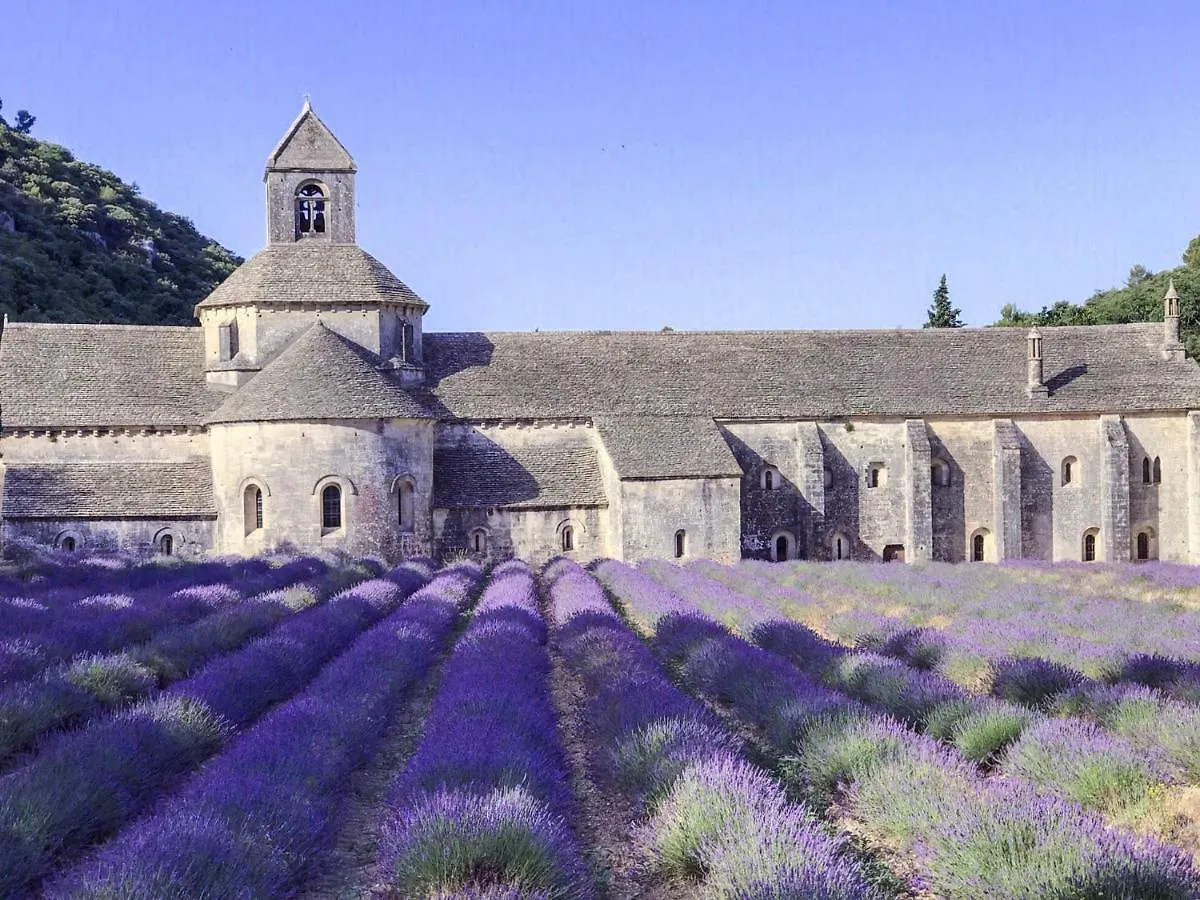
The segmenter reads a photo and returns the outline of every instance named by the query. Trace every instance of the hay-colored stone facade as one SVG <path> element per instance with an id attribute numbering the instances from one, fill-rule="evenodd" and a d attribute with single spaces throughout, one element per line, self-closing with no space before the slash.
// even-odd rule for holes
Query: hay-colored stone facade
<path id="1" fill-rule="evenodd" d="M 1162 323 L 1068 328 L 789 332 L 425 333 L 428 304 L 355 243 L 355 162 L 307 104 L 267 161 L 267 245 L 197 307 L 196 328 L 6 324 L 0 346 L 0 464 L 3 540 L 29 539 L 69 549 L 117 546 L 180 554 L 250 553 L 281 544 L 365 554 L 550 558 L 785 558 L 925 561 L 1200 559 L 1200 367 L 1182 355 L 1177 297 L 1167 292 Z"/>

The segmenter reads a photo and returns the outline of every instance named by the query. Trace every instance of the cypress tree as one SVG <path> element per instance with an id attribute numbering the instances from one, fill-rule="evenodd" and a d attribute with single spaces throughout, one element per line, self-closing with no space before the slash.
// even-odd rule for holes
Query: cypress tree
<path id="1" fill-rule="evenodd" d="M 956 328 L 963 327 L 960 310 L 951 305 L 946 275 L 942 274 L 939 284 L 933 295 L 933 301 L 928 311 L 925 328 Z"/>

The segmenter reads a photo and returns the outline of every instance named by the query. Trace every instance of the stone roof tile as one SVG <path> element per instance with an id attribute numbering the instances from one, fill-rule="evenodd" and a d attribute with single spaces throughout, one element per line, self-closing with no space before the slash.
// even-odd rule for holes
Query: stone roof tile
<path id="1" fill-rule="evenodd" d="M 914 417 L 1191 409 L 1200 407 L 1200 367 L 1192 360 L 1177 362 L 1162 359 L 1163 325 L 1150 324 L 1042 328 L 1046 399 L 1032 399 L 1026 395 L 1026 330 L 1015 328 L 817 331 L 426 333 L 425 356 L 428 384 L 447 417 L 468 419 L 557 417 L 694 416 L 735 419 L 756 418 L 819 419 L 853 416 Z"/>
<path id="2" fill-rule="evenodd" d="M 730 448 L 711 417 L 660 416 L 656 417 L 599 417 L 594 420 L 600 436 L 621 479 L 638 479 L 741 476 L 742 472 Z"/>
<path id="3" fill-rule="evenodd" d="M 508 448 L 477 434 L 452 440 L 441 440 L 434 449 L 434 506 L 440 508 L 555 508 L 607 506 L 607 500 L 602 481 L 597 451 L 586 432 L 569 429 L 545 442 L 517 444 Z"/>
<path id="4" fill-rule="evenodd" d="M 207 387 L 204 372 L 203 340 L 200 328 L 149 326 L 36 324 L 11 322 L 5 326 L 0 343 L 0 422 L 5 428 L 150 426 L 159 427 L 197 425 L 225 396 Z"/>
<path id="5" fill-rule="evenodd" d="M 88 518 L 163 518 L 216 517 L 211 468 L 207 461 L 138 463 L 113 461 L 104 463 L 36 464 L 17 463 L 6 466 L 3 483 L 3 510 L 6 519 L 48 518 L 53 519 Z"/>
<path id="6" fill-rule="evenodd" d="M 293 244 L 271 245 L 247 260 L 197 306 L 197 310 L 243 304 L 268 305 L 299 303 L 335 304 L 356 304 L 401 303 L 426 308 L 424 301 L 380 262 L 356 245 L 313 242 L 300 242 Z"/>
<path id="7" fill-rule="evenodd" d="M 431 414 L 392 379 L 377 368 L 378 361 L 366 350 L 317 322 L 233 394 L 205 420 L 208 424 L 259 421 L 338 419 L 431 418 Z"/>

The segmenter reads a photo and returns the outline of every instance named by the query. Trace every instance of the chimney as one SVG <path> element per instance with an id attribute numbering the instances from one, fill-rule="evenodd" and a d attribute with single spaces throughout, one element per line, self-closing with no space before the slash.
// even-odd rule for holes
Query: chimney
<path id="1" fill-rule="evenodd" d="M 1035 326 L 1027 334 L 1028 364 L 1027 395 L 1033 400 L 1048 397 L 1048 389 L 1043 382 L 1042 334 Z"/>
<path id="2" fill-rule="evenodd" d="M 1180 338 L 1180 299 L 1171 277 L 1164 299 L 1164 340 L 1162 350 L 1163 359 L 1174 360 L 1182 360 L 1184 356 L 1184 348 Z"/>

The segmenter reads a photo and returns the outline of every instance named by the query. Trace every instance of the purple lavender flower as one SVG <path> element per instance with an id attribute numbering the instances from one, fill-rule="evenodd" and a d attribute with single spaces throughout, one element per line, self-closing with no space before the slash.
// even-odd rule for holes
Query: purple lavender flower
<path id="1" fill-rule="evenodd" d="M 370 629 L 321 673 L 305 692 L 281 706 L 240 737 L 151 818 L 142 820 L 103 848 L 96 858 L 57 880 L 45 892 L 49 897 L 110 896 L 115 892 L 130 898 L 225 896 L 278 896 L 299 884 L 331 837 L 338 805 L 347 790 L 349 774 L 370 756 L 401 699 L 424 676 L 444 643 L 469 596 L 459 572 L 451 572 L 435 581 L 386 619 Z"/>

